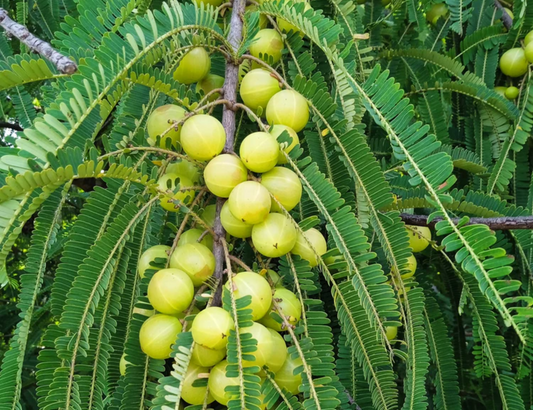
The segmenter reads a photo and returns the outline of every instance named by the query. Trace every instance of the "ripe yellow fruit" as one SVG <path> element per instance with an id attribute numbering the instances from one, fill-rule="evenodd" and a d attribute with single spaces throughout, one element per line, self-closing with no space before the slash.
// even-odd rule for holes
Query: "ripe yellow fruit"
<path id="1" fill-rule="evenodd" d="M 171 126 L 184 118 L 186 113 L 184 109 L 176 105 L 168 104 L 154 109 L 147 119 L 147 130 L 148 136 L 147 141 L 150 146 L 155 146 L 157 140 L 157 136 L 161 136 L 165 131 L 170 130 L 161 138 L 159 146 L 161 148 L 167 148 L 167 140 L 171 140 L 171 144 L 175 149 L 179 146 L 181 127 L 181 125 L 176 128 Z"/>
<path id="2" fill-rule="evenodd" d="M 178 246 L 172 254 L 170 260 L 170 267 L 182 270 L 184 272 L 190 277 L 194 285 L 195 286 L 199 286 L 207 279 L 212 276 L 215 268 L 215 259 L 213 253 L 205 246 L 200 243 L 189 243 L 182 246 Z"/>
<path id="3" fill-rule="evenodd" d="M 208 164 L 204 170 L 204 180 L 208 189 L 216 196 L 224 198 L 228 198 L 232 190 L 239 184 L 247 180 L 248 174 L 246 167 L 243 163 L 237 156 L 229 154 L 222 154 L 212 159 Z"/>
<path id="4" fill-rule="evenodd" d="M 283 288 L 283 278 L 276 272 L 270 269 L 269 268 L 265 274 L 270 280 L 272 284 L 275 288 Z"/>
<path id="5" fill-rule="evenodd" d="M 250 170 L 257 173 L 262 173 L 271 170 L 277 163 L 279 152 L 279 145 L 276 140 L 271 134 L 264 132 L 255 132 L 245 137 L 240 146 L 240 156 L 245 166 Z"/>
<path id="6" fill-rule="evenodd" d="M 216 212 L 216 205 L 209 205 L 205 207 L 200 216 L 201 218 L 208 226 L 213 227 L 214 225 L 215 218 Z"/>
<path id="7" fill-rule="evenodd" d="M 266 110 L 266 118 L 269 124 L 274 125 L 278 124 L 287 126 L 291 128 L 296 132 L 300 132 L 308 122 L 309 118 L 309 110 L 307 101 L 302 95 L 295 91 L 291 90 L 282 90 L 273 96 L 268 103 Z M 183 138 L 183 130 L 182 132 L 182 140 Z"/>
<path id="8" fill-rule="evenodd" d="M 247 224 L 238 219 L 234 217 L 230 210 L 229 206 L 229 202 L 225 202 L 221 210 L 220 217 L 221 223 L 224 228 L 229 235 L 239 238 L 246 238 L 250 237 L 252 233 L 252 229 L 253 225 Z"/>
<path id="9" fill-rule="evenodd" d="M 409 245 L 414 252 L 420 252 L 427 248 L 429 244 L 429 240 L 431 240 L 431 230 L 427 227 L 414 226 L 408 225 L 410 229 L 407 229 L 409 237 Z"/>
<path id="10" fill-rule="evenodd" d="M 250 355 L 254 357 L 255 360 L 243 360 L 243 367 L 259 366 L 261 369 L 266 364 L 267 360 L 273 353 L 273 341 L 270 333 L 265 326 L 259 323 L 253 322 L 252 326 L 246 327 L 241 327 L 239 331 L 242 336 L 246 334 L 251 334 L 251 337 L 257 341 L 256 351 L 250 353 Z"/>
<path id="11" fill-rule="evenodd" d="M 183 232 L 178 241 L 178 247 L 189 243 L 197 243 L 199 238 L 203 233 L 203 229 L 190 229 L 184 232 Z M 207 233 L 200 242 L 202 244 L 208 248 L 212 251 L 213 249 L 213 238 L 211 234 Z"/>
<path id="12" fill-rule="evenodd" d="M 217 350 L 225 348 L 227 344 L 230 331 L 234 329 L 234 323 L 230 313 L 219 307 L 209 307 L 198 313 L 191 327 L 193 339 L 196 343 L 208 348 Z"/>
<path id="13" fill-rule="evenodd" d="M 208 374 L 210 369 L 203 367 L 197 366 L 193 364 L 189 364 L 189 365 L 182 381 L 181 390 L 181 398 L 186 402 L 192 405 L 199 405 L 204 403 L 204 399 L 207 391 L 207 386 L 198 387 L 194 387 L 193 384 L 198 378 L 199 380 L 201 374 Z M 211 403 L 215 400 L 209 392 L 207 398 L 207 404 Z"/>
<path id="14" fill-rule="evenodd" d="M 131 363 L 126 360 L 126 357 L 125 352 L 121 357 L 119 364 L 119 367 L 120 375 L 123 376 L 126 374 L 126 367 L 131 364 Z"/>
<path id="15" fill-rule="evenodd" d="M 520 92 L 518 88 L 513 86 L 511 86 L 507 88 L 504 94 L 507 99 L 512 100 L 516 99 L 519 95 Z"/>
<path id="16" fill-rule="evenodd" d="M 257 33 L 249 50 L 251 55 L 264 61 L 269 63 L 267 55 L 272 58 L 272 64 L 275 64 L 280 61 L 283 48 L 283 42 L 282 38 L 276 30 L 272 29 L 262 29 Z"/>
<path id="17" fill-rule="evenodd" d="M 248 72 L 243 79 L 240 88 L 240 95 L 245 105 L 255 111 L 261 106 L 265 111 L 270 98 L 281 90 L 278 79 L 273 76 L 270 72 L 263 69 L 255 69 Z"/>
<path id="18" fill-rule="evenodd" d="M 299 393 L 299 387 L 302 383 L 301 374 L 293 375 L 296 368 L 303 365 L 303 361 L 299 358 L 293 359 L 288 355 L 282 367 L 275 375 L 275 381 L 279 387 L 284 388 L 292 394 L 294 395 Z"/>
<path id="19" fill-rule="evenodd" d="M 427 11 L 426 16 L 426 20 L 433 25 L 436 25 L 439 19 L 439 18 L 444 17 L 448 14 L 448 8 L 446 4 L 447 3 L 436 3 L 438 4 L 433 4 L 431 8 Z"/>
<path id="20" fill-rule="evenodd" d="M 186 309 L 192 302 L 194 295 L 194 286 L 189 276 L 184 272 L 178 269 L 162 269 L 154 274 L 150 281 L 147 292 L 149 301 L 154 308 L 158 311 L 165 314 L 174 315 L 179 313 Z"/>
<path id="21" fill-rule="evenodd" d="M 145 321 L 142 325 L 139 334 L 140 345 L 143 352 L 153 359 L 165 359 L 169 358 L 172 351 L 172 346 L 175 342 L 178 334 L 182 329 L 182 324 L 176 317 L 163 314 L 156 314 Z"/>
<path id="22" fill-rule="evenodd" d="M 230 399 L 234 398 L 231 394 L 226 392 L 225 390 L 227 386 L 235 386 L 239 384 L 239 378 L 237 377 L 230 378 L 226 376 L 226 367 L 228 366 L 228 362 L 224 360 L 212 368 L 210 374 L 208 384 L 209 390 L 210 392 L 217 402 L 223 405 L 227 405 Z"/>
<path id="23" fill-rule="evenodd" d="M 283 365 L 288 355 L 288 350 L 285 342 L 283 338 L 279 333 L 272 329 L 267 328 L 272 338 L 272 343 L 273 347 L 272 352 L 273 352 L 267 359 L 265 364 L 271 372 L 275 373 L 279 371 Z"/>
<path id="24" fill-rule="evenodd" d="M 209 73 L 211 66 L 211 61 L 208 53 L 203 47 L 195 47 L 186 53 L 181 60 L 173 75 L 175 80 L 183 84 L 191 84 L 201 80 Z"/>
<path id="25" fill-rule="evenodd" d="M 273 297 L 273 302 L 271 306 L 270 313 L 267 314 L 259 321 L 264 325 L 279 332 L 285 330 L 283 323 L 278 323 L 274 318 L 276 313 L 279 315 L 274 305 L 274 301 L 276 302 L 283 315 L 285 316 L 290 325 L 296 325 L 299 320 L 300 320 L 302 311 L 301 303 L 294 293 L 284 288 L 276 288 Z"/>
<path id="26" fill-rule="evenodd" d="M 282 167 L 276 167 L 271 170 L 263 174 L 261 178 L 261 184 L 266 187 L 269 192 L 279 201 L 286 211 L 292 210 L 300 201 L 302 194 L 302 186 L 299 178 L 292 170 Z M 271 211 L 274 212 L 282 212 L 276 201 L 272 200 Z"/>
<path id="27" fill-rule="evenodd" d="M 239 273 L 232 278 L 233 286 L 233 293 L 236 299 L 247 296 L 251 296 L 251 302 L 248 308 L 252 310 L 252 317 L 255 322 L 260 319 L 269 311 L 272 301 L 272 291 L 268 282 L 266 279 L 257 273 L 245 271 Z M 229 290 L 229 280 L 226 284 L 226 289 Z"/>
<path id="28" fill-rule="evenodd" d="M 153 263 L 159 258 L 163 260 L 160 262 L 166 263 L 169 257 L 168 251 L 170 251 L 171 247 L 164 245 L 157 245 L 145 250 L 139 259 L 137 267 L 138 267 L 138 273 L 141 278 L 143 278 L 147 269 L 154 269 Z"/>
<path id="29" fill-rule="evenodd" d="M 194 185 L 191 180 L 186 177 L 175 174 L 165 174 L 158 179 L 158 186 L 159 190 L 168 193 L 160 194 L 160 205 L 166 210 L 172 212 L 179 212 L 179 206 L 173 201 L 180 201 L 177 203 L 182 203 L 186 205 L 190 204 L 193 200 L 195 196 L 195 192 L 193 189 L 185 190 L 182 188 L 193 187 Z M 177 181 L 179 184 L 179 190 L 177 190 Z M 171 194 L 167 192 L 171 190 Z"/>
<path id="30" fill-rule="evenodd" d="M 289 218 L 282 214 L 276 213 L 270 213 L 264 221 L 253 226 L 252 231 L 252 239 L 254 246 L 262 255 L 273 258 L 279 257 L 288 253 L 295 245 L 297 237 L 297 233 L 296 229 Z"/>
<path id="31" fill-rule="evenodd" d="M 387 326 L 385 330 L 386 330 L 386 336 L 388 340 L 389 341 L 390 341 L 396 338 L 398 332 L 398 328 L 393 326 Z"/>
<path id="32" fill-rule="evenodd" d="M 528 33 L 524 39 L 524 46 L 526 46 L 531 42 L 533 41 L 533 30 L 529 32 Z"/>
<path id="33" fill-rule="evenodd" d="M 402 279 L 406 279 L 411 278 L 414 274 L 416 270 L 417 266 L 417 261 L 413 254 L 407 259 L 407 265 L 405 269 L 405 273 L 401 274 Z"/>
<path id="34" fill-rule="evenodd" d="M 215 365 L 224 359 L 226 355 L 226 348 L 215 350 L 217 349 L 210 349 L 206 347 L 199 344 L 195 344 L 192 354 L 191 358 L 191 362 L 199 366 L 206 367 L 211 367 Z"/>
<path id="35" fill-rule="evenodd" d="M 303 33 L 295 26 L 289 23 L 285 20 L 278 17 L 277 17 L 276 21 L 277 21 L 278 26 L 281 31 L 288 33 L 291 31 L 298 34 L 303 37 L 304 33 Z M 309 3 L 305 2 L 303 13 L 312 8 Z"/>
<path id="36" fill-rule="evenodd" d="M 254 181 L 247 181 L 238 185 L 231 193 L 228 200 L 229 204 L 229 209 L 234 217 L 243 222 L 252 225 L 262 222 L 266 218 L 270 211 L 271 205 L 271 199 L 268 190 L 259 183 Z"/>
<path id="37" fill-rule="evenodd" d="M 298 255 L 309 262 L 310 266 L 314 267 L 318 265 L 318 261 L 315 252 L 320 256 L 327 252 L 327 242 L 321 232 L 314 228 L 311 228 L 303 233 L 303 235 L 299 233 L 294 247 L 291 251 L 292 254 Z"/>
<path id="38" fill-rule="evenodd" d="M 185 177 L 192 181 L 194 183 L 199 183 L 201 175 L 198 167 L 191 162 L 185 159 L 179 159 L 174 162 L 169 164 L 166 169 L 166 174 L 174 174 Z"/>
<path id="39" fill-rule="evenodd" d="M 208 115 L 200 114 L 187 119 L 183 125 L 181 133 L 181 144 L 184 151 L 190 158 L 200 161 L 205 161 L 210 160 L 222 152 L 226 141 L 226 135 L 223 125 L 215 118 Z"/>
<path id="40" fill-rule="evenodd" d="M 196 92 L 198 93 L 202 92 L 204 97 L 210 92 L 216 89 L 222 88 L 224 84 L 225 78 L 214 74 L 208 74 L 201 80 L 197 84 L 196 88 Z M 219 93 L 213 93 L 208 99 L 209 102 L 215 101 L 220 95 Z"/>
<path id="41" fill-rule="evenodd" d="M 214 7 L 217 7 L 224 3 L 222 2 L 225 0 L 193 0 L 193 1 L 199 8 L 200 4 L 211 5 Z"/>
<path id="42" fill-rule="evenodd" d="M 270 134 L 274 137 L 280 142 L 278 139 L 284 131 L 287 131 L 289 135 L 292 139 L 292 142 L 286 146 L 280 146 L 280 152 L 278 158 L 277 164 L 284 164 L 288 162 L 283 152 L 289 154 L 296 145 L 299 144 L 299 138 L 297 133 L 291 128 L 287 126 L 278 124 L 279 125 L 273 125 L 270 130 Z"/>
<path id="43" fill-rule="evenodd" d="M 516 48 L 512 48 L 508 50 L 501 56 L 499 64 L 502 73 L 510 77 L 519 77 L 525 74 L 528 69 L 529 63 L 526 57 L 524 49 L 518 47 Z"/>

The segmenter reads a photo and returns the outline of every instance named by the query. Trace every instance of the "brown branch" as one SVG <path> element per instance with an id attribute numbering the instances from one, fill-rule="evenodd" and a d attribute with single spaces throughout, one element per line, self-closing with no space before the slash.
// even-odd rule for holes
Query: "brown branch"
<path id="1" fill-rule="evenodd" d="M 502 12 L 502 17 L 501 17 L 503 25 L 509 30 L 513 24 L 513 20 L 502 5 L 498 0 L 494 0 L 494 6 Z"/>
<path id="2" fill-rule="evenodd" d="M 18 124 L 13 123 L 5 122 L 0 121 L 0 128 L 7 128 L 11 129 L 15 131 L 23 131 L 23 128 Z"/>
<path id="3" fill-rule="evenodd" d="M 504 217 L 484 218 L 474 217 L 470 218 L 468 225 L 477 224 L 483 224 L 494 230 L 505 230 L 528 229 L 533 229 L 533 216 L 520 216 L 518 217 Z M 400 214 L 401 218 L 406 224 L 418 226 L 427 226 L 434 227 L 436 223 L 442 220 L 442 218 L 436 218 L 429 223 L 427 222 L 428 216 L 422 215 Z M 461 218 L 453 218 L 453 223 L 458 223 Z"/>
<path id="4" fill-rule="evenodd" d="M 223 97 L 230 103 L 223 106 L 222 123 L 226 133 L 226 143 L 224 149 L 224 153 L 233 153 L 236 125 L 235 113 L 233 107 L 237 100 L 237 91 L 239 66 L 237 60 L 233 57 L 226 62 L 225 79 L 223 87 Z M 214 225 L 215 239 L 213 251 L 216 263 L 214 277 L 219 280 L 219 284 L 213 296 L 213 306 L 221 306 L 222 278 L 225 262 L 223 243 L 225 239 L 225 232 L 220 220 L 220 212 L 225 201 L 223 198 L 217 198 L 216 213 Z M 246 4 L 245 0 L 233 0 L 233 5 L 228 36 L 228 41 L 232 48 L 232 54 L 236 54 L 242 40 L 243 22 L 242 18 Z"/>
<path id="5" fill-rule="evenodd" d="M 75 62 L 53 49 L 51 45 L 47 42 L 38 38 L 31 33 L 28 28 L 14 21 L 8 16 L 8 12 L 4 9 L 0 7 L 0 27 L 4 28 L 7 34 L 17 38 L 23 43 L 29 47 L 29 49 L 39 54 L 53 63 L 60 72 L 66 74 L 74 74 L 77 70 L 77 66 Z"/>

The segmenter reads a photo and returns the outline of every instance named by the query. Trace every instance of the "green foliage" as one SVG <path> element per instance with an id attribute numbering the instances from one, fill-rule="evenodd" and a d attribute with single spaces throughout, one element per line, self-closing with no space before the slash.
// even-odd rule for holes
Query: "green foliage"
<path id="1" fill-rule="evenodd" d="M 184 159 L 179 149 L 148 147 L 146 121 L 152 110 L 164 104 L 177 104 L 193 114 L 208 112 L 219 119 L 233 107 L 225 100 L 206 106 L 195 85 L 180 84 L 173 77 L 174 70 L 191 47 L 204 47 L 212 57 L 211 72 L 222 76 L 230 64 L 245 64 L 260 23 L 284 20 L 301 33 L 283 33 L 284 54 L 279 64 L 263 66 L 278 75 L 283 88 L 296 90 L 308 101 L 310 120 L 284 165 L 297 173 L 304 191 L 301 203 L 288 216 L 300 234 L 313 226 L 327 237 L 328 253 L 316 256 L 317 267 L 290 253 L 278 259 L 260 258 L 248 241 L 231 238 L 219 249 L 217 270 L 223 281 L 211 280 L 197 292 L 194 303 L 202 307 L 215 302 L 216 288 L 246 266 L 257 272 L 273 268 L 297 297 L 304 313 L 295 327 L 284 325 L 283 335 L 291 356 L 303 362 L 294 372 L 303 379 L 295 395 L 283 387 L 270 370 L 243 366 L 258 345 L 246 328 L 252 325 L 250 297 L 239 298 L 225 291 L 221 301 L 236 325 L 228 336 L 227 375 L 238 382 L 227 389 L 230 409 L 460 409 L 523 409 L 531 407 L 533 238 L 530 230 L 502 231 L 469 222 L 469 217 L 531 216 L 533 201 L 530 135 L 533 121 L 533 80 L 530 69 L 523 77 L 510 79 L 498 71 L 500 53 L 518 45 L 533 27 L 533 7 L 519 0 L 513 6 L 513 26 L 504 30 L 500 12 L 489 0 L 447 0 L 449 14 L 430 24 L 424 15 L 435 2 L 314 0 L 308 4 L 278 1 L 263 2 L 243 16 L 242 41 L 227 36 L 233 10 L 180 1 L 98 0 L 0 1 L 11 16 L 78 64 L 79 70 L 71 76 L 61 74 L 52 63 L 0 32 L 0 217 L 0 409 L 178 409 L 182 403 L 182 381 L 195 348 L 189 325 L 177 336 L 168 361 L 150 359 L 140 350 L 139 331 L 146 318 L 139 309 L 153 309 L 145 295 L 153 268 L 141 279 L 136 270 L 142 252 L 158 243 L 173 246 L 184 228 L 208 226 L 200 214 L 214 199 L 204 192 L 201 178 L 193 206 L 175 202 L 181 212 L 169 213 L 160 208 L 156 181 L 170 163 Z M 426 250 L 413 254 L 401 213 L 415 213 L 438 219 Z M 235 149 L 246 135 L 267 126 L 265 119 L 236 111 Z M 518 86 L 521 95 L 512 101 L 495 92 L 495 86 Z M 413 278 L 403 277 L 414 254 L 419 265 Z M 128 362 L 124 376 L 118 370 L 123 354 Z M 387 339 L 388 327 L 398 327 L 396 338 Z"/>

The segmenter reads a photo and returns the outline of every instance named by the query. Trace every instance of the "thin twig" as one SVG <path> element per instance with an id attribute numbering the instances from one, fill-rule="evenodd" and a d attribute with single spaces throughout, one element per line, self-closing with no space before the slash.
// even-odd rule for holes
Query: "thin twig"
<path id="1" fill-rule="evenodd" d="M 516 217 L 502 217 L 486 218 L 472 217 L 466 225 L 479 224 L 483 224 L 494 230 L 505 230 L 528 229 L 533 229 L 533 216 L 520 216 Z M 428 223 L 428 216 L 424 215 L 414 215 L 402 213 L 400 216 L 406 224 L 418 226 L 427 226 L 434 227 L 436 223 L 442 220 L 442 218 L 436 218 Z M 452 221 L 457 224 L 461 218 L 453 218 Z"/>
<path id="2" fill-rule="evenodd" d="M 17 131 L 23 131 L 23 128 L 18 124 L 6 122 L 0 122 L 0 128 L 8 128 Z"/>
<path id="3" fill-rule="evenodd" d="M 252 270 L 249 266 L 245 264 L 242 260 L 233 255 L 229 255 L 229 259 L 233 262 L 245 269 L 247 271 L 251 272 Z"/>
<path id="4" fill-rule="evenodd" d="M 230 103 L 223 106 L 222 123 L 226 133 L 226 141 L 224 149 L 224 153 L 232 153 L 235 139 L 236 122 L 233 107 L 237 100 L 237 92 L 239 65 L 235 58 L 227 59 L 225 74 L 225 80 L 223 88 L 223 96 Z M 213 297 L 213 306 L 220 306 L 222 301 L 222 278 L 224 267 L 224 245 L 225 231 L 221 224 L 220 213 L 225 200 L 222 198 L 217 198 L 216 213 L 214 225 L 215 239 L 213 251 L 216 263 L 214 277 L 220 281 Z M 228 36 L 228 41 L 232 48 L 232 55 L 236 54 L 242 40 L 243 22 L 243 17 L 245 6 L 245 0 L 234 0 L 233 5 Z"/>
<path id="5" fill-rule="evenodd" d="M 4 28 L 7 34 L 17 38 L 23 43 L 29 47 L 29 49 L 39 54 L 53 63 L 60 72 L 66 74 L 74 74 L 77 70 L 77 66 L 75 62 L 53 49 L 51 45 L 47 42 L 38 38 L 31 33 L 28 28 L 14 21 L 8 16 L 8 12 L 4 9 L 0 7 L 0 27 Z"/>

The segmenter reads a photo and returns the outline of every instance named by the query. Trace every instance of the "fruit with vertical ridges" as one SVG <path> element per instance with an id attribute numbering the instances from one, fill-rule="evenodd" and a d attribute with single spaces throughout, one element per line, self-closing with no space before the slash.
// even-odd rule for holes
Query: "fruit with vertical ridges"
<path id="1" fill-rule="evenodd" d="M 417 266 L 417 261 L 413 254 L 407 258 L 407 266 L 404 268 L 405 270 L 401 275 L 402 278 L 405 279 L 411 278 L 414 274 L 416 270 Z"/>
<path id="2" fill-rule="evenodd" d="M 264 325 L 279 332 L 285 330 L 283 323 L 279 323 L 275 318 L 278 313 L 274 305 L 275 301 L 284 316 L 291 325 L 296 325 L 299 320 L 300 320 L 302 312 L 302 307 L 300 301 L 294 293 L 284 288 L 277 288 L 273 296 L 273 302 L 269 312 L 259 321 Z"/>
<path id="3" fill-rule="evenodd" d="M 147 141 L 150 146 L 155 146 L 157 140 L 157 136 L 161 136 L 164 132 L 166 134 L 161 138 L 159 146 L 165 150 L 167 147 L 167 140 L 170 139 L 172 147 L 177 148 L 180 140 L 181 124 L 176 128 L 171 126 L 180 121 L 185 117 L 186 111 L 177 105 L 169 104 L 154 109 L 148 118 L 146 123 L 148 136 Z"/>
<path id="4" fill-rule="evenodd" d="M 273 352 L 273 340 L 271 334 L 265 326 L 257 322 L 253 322 L 252 326 L 242 327 L 239 330 L 241 336 L 248 333 L 257 341 L 256 351 L 250 353 L 250 355 L 254 357 L 255 360 L 243 360 L 243 367 L 259 366 L 261 369 L 266 364 L 267 360 Z"/>
<path id="5" fill-rule="evenodd" d="M 279 201 L 286 211 L 292 210 L 300 201 L 302 194 L 302 186 L 299 178 L 292 170 L 282 167 L 276 167 L 261 175 L 261 184 L 266 187 L 269 192 Z M 272 198 L 271 212 L 282 212 L 277 202 Z"/>
<path id="6" fill-rule="evenodd" d="M 203 404 L 207 390 L 207 385 L 200 387 L 194 387 L 193 384 L 198 378 L 199 380 L 201 374 L 209 374 L 209 369 L 205 367 L 201 367 L 190 363 L 181 382 L 181 398 L 186 402 L 192 405 L 198 405 Z M 206 402 L 207 404 L 211 403 L 215 400 L 210 393 L 208 393 Z"/>
<path id="7" fill-rule="evenodd" d="M 150 303 L 157 311 L 165 314 L 174 315 L 179 313 L 186 309 L 192 302 L 194 295 L 194 286 L 189 276 L 184 272 L 178 269 L 162 269 L 155 273 L 149 283 L 147 292 Z"/>
<path id="8" fill-rule="evenodd" d="M 139 259 L 138 264 L 138 272 L 140 277 L 143 278 L 147 269 L 154 268 L 153 264 L 157 258 L 164 259 L 165 264 L 169 257 L 168 253 L 172 247 L 164 245 L 157 245 L 145 250 Z"/>
<path id="9" fill-rule="evenodd" d="M 278 158 L 278 164 L 286 164 L 288 161 L 283 153 L 284 152 L 289 154 L 296 145 L 299 144 L 299 138 L 297 133 L 291 128 L 287 126 L 278 124 L 272 126 L 270 130 L 270 134 L 274 136 L 280 145 L 280 152 Z M 289 143 L 291 144 L 283 143 L 286 145 L 281 146 L 281 141 L 277 140 L 285 130 L 293 140 Z"/>
<path id="10" fill-rule="evenodd" d="M 170 257 L 170 267 L 179 269 L 186 273 L 191 279 L 195 287 L 204 283 L 205 280 L 212 276 L 215 268 L 215 259 L 213 253 L 205 246 L 200 243 L 190 243 L 177 247 Z"/>
<path id="11" fill-rule="evenodd" d="M 173 201 L 180 201 L 177 203 L 182 203 L 186 205 L 190 204 L 193 200 L 195 196 L 195 192 L 193 189 L 183 190 L 182 189 L 195 186 L 194 185 L 191 180 L 184 176 L 180 176 L 176 174 L 163 174 L 158 181 L 158 187 L 160 191 L 165 192 L 160 194 L 160 205 L 166 210 L 172 212 L 179 212 L 179 206 Z M 179 185 L 179 190 L 177 190 L 177 182 Z"/>
<path id="12" fill-rule="evenodd" d="M 177 81 L 183 84 L 191 84 L 201 80 L 209 73 L 211 66 L 211 61 L 208 52 L 202 47 L 194 47 L 183 56 L 172 77 Z"/>
<path id="13" fill-rule="evenodd" d="M 273 347 L 272 352 L 273 352 L 267 359 L 265 364 L 266 364 L 271 372 L 275 373 L 279 371 L 283 365 L 288 355 L 288 350 L 285 342 L 282 336 L 277 332 L 271 328 L 267 328 L 272 338 L 272 343 Z"/>
<path id="14" fill-rule="evenodd" d="M 214 205 L 209 205 L 205 207 L 200 216 L 203 221 L 210 227 L 212 228 L 214 225 L 215 218 L 216 212 L 216 205 L 212 204 Z"/>
<path id="15" fill-rule="evenodd" d="M 197 314 L 191 328 L 192 335 L 195 342 L 205 347 L 216 350 L 223 349 L 227 344 L 230 331 L 234 329 L 234 323 L 230 313 L 219 307 L 208 307 Z"/>
<path id="16" fill-rule="evenodd" d="M 231 394 L 225 391 L 227 386 L 235 386 L 239 384 L 239 377 L 230 378 L 226 376 L 226 368 L 229 363 L 225 360 L 215 366 L 211 369 L 208 383 L 209 390 L 210 392 L 217 402 L 223 405 L 227 405 L 230 399 L 234 398 Z"/>
<path id="17" fill-rule="evenodd" d="M 183 232 L 178 241 L 178 247 L 189 243 L 197 243 L 199 238 L 201 237 L 204 232 L 202 229 L 198 229 L 190 229 Z M 200 242 L 202 244 L 208 248 L 212 251 L 213 249 L 213 238 L 211 234 L 207 233 Z"/>
<path id="18" fill-rule="evenodd" d="M 216 196 L 224 198 L 228 198 L 232 190 L 239 184 L 247 180 L 248 176 L 248 172 L 242 161 L 236 156 L 229 154 L 221 154 L 211 160 L 205 168 L 204 171 L 204 180 L 208 189 Z"/>
<path id="19" fill-rule="evenodd" d="M 204 97 L 210 92 L 216 89 L 222 88 L 224 84 L 225 78 L 214 74 L 207 74 L 202 80 L 198 81 L 196 88 L 196 92 L 198 93 L 202 92 Z M 212 102 L 216 100 L 220 95 L 219 93 L 213 93 L 208 99 L 207 101 Z"/>
<path id="20" fill-rule="evenodd" d="M 156 359 L 165 359 L 169 358 L 172 351 L 172 346 L 175 342 L 178 334 L 182 329 L 182 325 L 178 318 L 169 315 L 161 314 L 157 314 L 147 319 L 142 325 L 139 334 L 139 340 L 142 351 L 150 357 Z"/>
<path id="21" fill-rule="evenodd" d="M 499 63 L 500 68 L 502 73 L 510 77 L 519 77 L 523 75 L 527 72 L 529 64 L 527 59 L 525 53 L 524 49 L 518 47 L 516 48 L 512 48 L 506 51 L 501 57 Z"/>
<path id="22" fill-rule="evenodd" d="M 257 251 L 265 256 L 273 258 L 279 257 L 290 252 L 296 243 L 297 233 L 296 229 L 293 225 L 291 220 L 282 214 L 276 213 L 270 213 L 264 221 L 253 226 L 252 231 L 252 241 Z"/>
<path id="23" fill-rule="evenodd" d="M 257 173 L 264 173 L 274 168 L 277 163 L 279 152 L 279 145 L 276 140 L 271 134 L 264 132 L 255 132 L 245 137 L 240 146 L 239 154 L 244 165 L 250 170 Z"/>
<path id="24" fill-rule="evenodd" d="M 224 228 L 229 235 L 239 238 L 246 238 L 250 237 L 252 233 L 252 229 L 253 225 L 247 224 L 238 219 L 234 217 L 229 208 L 229 203 L 225 202 L 221 210 L 220 217 L 221 223 Z"/>
<path id="25" fill-rule="evenodd" d="M 166 174 L 175 174 L 179 176 L 184 176 L 190 180 L 194 183 L 199 183 L 201 175 L 199 170 L 197 166 L 190 161 L 183 159 L 178 159 L 178 160 L 169 164 L 168 165 L 165 171 Z"/>
<path id="26" fill-rule="evenodd" d="M 303 364 L 302 360 L 298 357 L 299 358 L 294 359 L 289 355 L 286 359 L 282 367 L 275 375 L 275 381 L 279 387 L 284 388 L 292 394 L 294 395 L 299 392 L 299 387 L 302 383 L 301 374 L 294 375 L 294 370 Z"/>
<path id="27" fill-rule="evenodd" d="M 204 346 L 195 343 L 192 354 L 191 358 L 191 362 L 199 366 L 207 367 L 211 367 L 215 365 L 224 359 L 226 355 L 226 349 L 210 349 Z"/>
<path id="28" fill-rule="evenodd" d="M 260 107 L 262 107 L 264 112 L 268 103 L 272 96 L 281 91 L 278 79 L 272 75 L 269 71 L 262 69 L 255 69 L 250 71 L 243 77 L 240 88 L 240 95 L 245 105 L 255 111 Z"/>
<path id="29" fill-rule="evenodd" d="M 181 145 L 186 154 L 193 159 L 200 161 L 205 161 L 210 160 L 222 152 L 226 139 L 226 135 L 225 130 L 221 123 L 215 118 L 209 115 L 204 114 L 200 114 L 191 117 L 184 122 L 181 132 Z"/>
<path id="30" fill-rule="evenodd" d="M 268 62 L 266 55 L 270 56 L 272 59 L 272 63 L 275 64 L 280 61 L 283 48 L 283 40 L 279 33 L 273 29 L 263 29 L 258 32 L 254 38 L 254 42 L 250 46 L 249 50 L 251 55 L 264 61 Z"/>
<path id="31" fill-rule="evenodd" d="M 265 278 L 258 274 L 253 272 L 245 271 L 237 274 L 232 278 L 233 286 L 233 292 L 235 299 L 247 296 L 251 296 L 251 302 L 247 308 L 252 310 L 252 317 L 254 321 L 256 321 L 263 317 L 269 310 L 272 302 L 272 291 L 268 282 Z M 226 291 L 230 290 L 230 284 L 228 280 L 226 283 Z"/>
<path id="32" fill-rule="evenodd" d="M 241 221 L 251 225 L 262 222 L 266 218 L 270 211 L 271 205 L 271 199 L 268 190 L 259 183 L 254 181 L 247 181 L 238 185 L 231 193 L 228 200 L 230 211 L 234 217 Z"/>
<path id="33" fill-rule="evenodd" d="M 293 249 L 292 248 L 291 253 L 299 256 L 309 262 L 310 266 L 314 267 L 318 265 L 318 261 L 315 252 L 320 256 L 327 252 L 327 244 L 325 239 L 321 232 L 314 228 L 312 228 L 302 233 L 298 233 L 297 239 Z"/>
<path id="34" fill-rule="evenodd" d="M 266 118 L 269 124 L 274 125 L 278 124 L 287 126 L 291 128 L 296 132 L 300 132 L 309 121 L 309 110 L 307 101 L 302 95 L 295 91 L 291 90 L 283 90 L 271 97 L 266 109 Z"/>
<path id="35" fill-rule="evenodd" d="M 420 252 L 427 248 L 429 244 L 429 240 L 431 239 L 431 230 L 427 227 L 414 226 L 408 225 L 409 229 L 407 229 L 409 237 L 409 245 L 414 253 Z"/>

